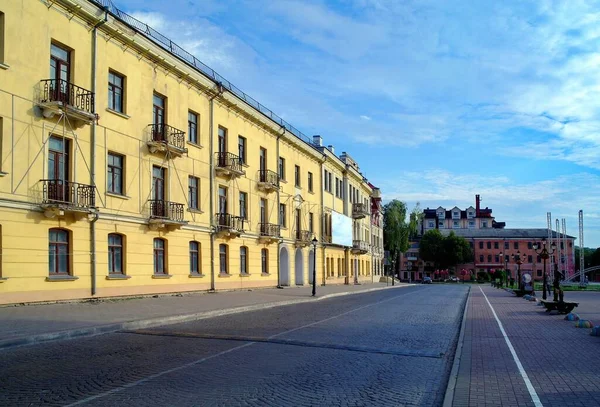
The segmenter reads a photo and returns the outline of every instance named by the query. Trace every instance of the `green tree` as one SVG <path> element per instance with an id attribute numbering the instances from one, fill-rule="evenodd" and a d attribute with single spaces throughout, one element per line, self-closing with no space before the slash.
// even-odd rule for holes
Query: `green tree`
<path id="1" fill-rule="evenodd" d="M 384 244 L 385 250 L 389 251 L 390 257 L 389 261 L 394 261 L 395 265 L 399 266 L 399 254 L 405 252 L 409 249 L 409 228 L 406 221 L 407 207 L 405 203 L 398 200 L 393 200 L 383 206 L 383 220 Z"/>
<path id="2" fill-rule="evenodd" d="M 425 261 L 434 263 L 435 269 L 441 268 L 444 261 L 445 254 L 444 241 L 444 237 L 438 229 L 434 229 L 426 232 L 421 239 L 419 246 L 419 256 Z"/>
<path id="3" fill-rule="evenodd" d="M 411 212 L 409 216 L 408 232 L 409 236 L 409 240 L 415 239 L 417 237 L 419 230 L 419 225 L 421 224 L 423 217 L 423 212 L 420 207 L 420 203 L 418 201 L 415 206 Z"/>
<path id="4" fill-rule="evenodd" d="M 470 262 L 473 258 L 473 252 L 468 242 L 463 238 L 456 235 L 452 232 L 445 238 L 438 229 L 427 231 L 422 237 L 419 248 L 419 253 L 421 258 L 426 261 L 433 262 L 436 268 L 450 268 L 458 264 Z"/>

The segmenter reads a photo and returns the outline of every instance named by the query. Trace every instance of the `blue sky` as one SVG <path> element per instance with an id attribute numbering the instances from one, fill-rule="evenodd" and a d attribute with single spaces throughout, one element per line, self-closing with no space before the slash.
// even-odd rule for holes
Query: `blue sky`
<path id="1" fill-rule="evenodd" d="M 285 0 L 116 0 L 116 5 L 157 29 L 305 133 L 322 135 L 326 144 L 334 145 L 337 153 L 346 151 L 355 158 L 370 181 L 381 187 L 385 199 L 401 199 L 412 207 L 418 200 L 422 207 L 472 206 L 477 192 L 507 227 L 546 227 L 546 212 L 551 211 L 554 218 L 566 218 L 568 234 L 578 236 L 578 209 L 585 210 L 585 246 L 600 247 L 600 3 L 593 1 L 402 0 L 289 1 Z"/>

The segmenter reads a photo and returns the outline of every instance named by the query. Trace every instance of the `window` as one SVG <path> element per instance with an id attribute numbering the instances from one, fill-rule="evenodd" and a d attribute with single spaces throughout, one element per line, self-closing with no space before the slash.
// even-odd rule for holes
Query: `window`
<path id="1" fill-rule="evenodd" d="M 160 238 L 154 238 L 154 275 L 163 275 L 167 274 L 166 261 L 165 263 L 166 241 Z"/>
<path id="2" fill-rule="evenodd" d="M 438 227 L 440 228 L 444 228 L 444 222 L 440 220 L 439 222 L 438 220 Z"/>
<path id="3" fill-rule="evenodd" d="M 188 204 L 190 209 L 199 210 L 199 190 L 200 182 L 199 177 L 189 176 L 188 181 Z"/>
<path id="4" fill-rule="evenodd" d="M 561 241 L 560 244 L 560 250 L 564 250 L 564 242 Z"/>
<path id="5" fill-rule="evenodd" d="M 198 129 L 199 115 L 191 111 L 188 111 L 188 142 L 195 144 L 199 144 Z"/>
<path id="6" fill-rule="evenodd" d="M 455 220 L 453 222 L 453 227 L 455 228 L 459 228 L 459 221 Z"/>
<path id="7" fill-rule="evenodd" d="M 246 149 L 246 138 L 242 137 L 243 136 L 238 136 L 238 154 L 240 159 L 240 163 L 242 164 L 246 164 L 247 160 Z"/>
<path id="8" fill-rule="evenodd" d="M 59 229 L 49 229 L 49 271 L 50 275 L 65 274 L 69 274 L 70 270 L 70 261 L 69 257 L 70 253 L 70 242 L 69 233 L 67 230 Z"/>
<path id="9" fill-rule="evenodd" d="M 491 242 L 488 241 L 486 245 L 487 245 L 487 249 L 491 249 Z"/>
<path id="10" fill-rule="evenodd" d="M 286 205 L 284 204 L 280 204 L 279 209 L 279 225 L 284 228 L 287 227 L 286 222 Z"/>
<path id="11" fill-rule="evenodd" d="M 297 187 L 301 187 L 301 182 L 300 167 L 297 165 L 295 165 L 295 186 Z"/>
<path id="12" fill-rule="evenodd" d="M 308 190 L 309 192 L 313 192 L 313 176 L 312 172 L 308 172 Z"/>
<path id="13" fill-rule="evenodd" d="M 314 215 L 312 212 L 308 214 L 308 222 L 309 232 L 312 233 L 314 232 Z"/>
<path id="14" fill-rule="evenodd" d="M 519 248 L 519 242 L 514 242 L 514 246 L 513 244 L 515 250 L 518 250 Z"/>
<path id="15" fill-rule="evenodd" d="M 471 241 L 470 240 L 469 245 L 472 249 L 474 247 L 474 243 Z"/>
<path id="16" fill-rule="evenodd" d="M 123 182 L 123 172 L 124 156 L 118 154 L 112 153 L 108 153 L 107 180 L 107 188 L 108 192 L 121 195 L 124 195 Z"/>
<path id="17" fill-rule="evenodd" d="M 540 259 L 542 258 L 538 255 L 536 259 L 538 264 L 539 263 L 540 263 L 542 259 Z"/>
<path id="18" fill-rule="evenodd" d="M 328 185 L 327 187 L 328 181 L 328 171 L 326 170 L 324 170 L 324 178 L 323 187 L 326 192 L 328 189 Z"/>
<path id="19" fill-rule="evenodd" d="M 266 275 L 270 274 L 269 273 L 268 262 L 268 250 L 266 249 L 261 249 L 261 274 Z"/>
<path id="20" fill-rule="evenodd" d="M 532 263 L 533 261 L 533 257 L 532 255 L 528 255 L 528 263 Z"/>
<path id="21" fill-rule="evenodd" d="M 537 277 L 542 277 L 542 270 L 537 270 Z"/>
<path id="22" fill-rule="evenodd" d="M 340 186 L 339 179 L 337 176 L 335 179 L 335 195 L 336 197 L 340 197 Z"/>
<path id="23" fill-rule="evenodd" d="M 5 38 L 5 17 L 4 13 L 0 12 L 0 64 L 6 63 L 5 62 L 5 52 L 4 48 Z"/>
<path id="24" fill-rule="evenodd" d="M 329 186 L 328 190 L 331 194 L 332 190 L 332 173 L 328 173 L 328 188 Z"/>
<path id="25" fill-rule="evenodd" d="M 265 198 L 261 198 L 260 201 L 260 208 L 259 206 L 260 214 L 259 212 L 260 218 L 260 223 L 263 224 L 267 223 L 267 201 Z"/>
<path id="26" fill-rule="evenodd" d="M 533 243 L 531 242 L 527 242 L 527 246 L 529 250 L 530 249 L 531 250 L 533 246 Z"/>
<path id="27" fill-rule="evenodd" d="M 240 215 L 238 215 L 244 219 L 247 219 L 247 193 L 243 192 L 239 192 L 239 201 Z"/>
<path id="28" fill-rule="evenodd" d="M 453 211 L 452 215 L 453 217 L 453 219 L 460 219 L 460 212 L 458 211 Z"/>
<path id="29" fill-rule="evenodd" d="M 51 92 L 56 99 L 57 100 L 69 100 L 70 96 L 67 91 L 67 84 L 70 78 L 70 51 L 67 49 L 56 44 L 52 43 L 51 48 L 50 75 L 50 79 L 55 81 L 52 88 Z"/>
<path id="30" fill-rule="evenodd" d="M 483 249 L 484 248 L 484 244 L 481 240 L 479 243 L 479 249 Z"/>
<path id="31" fill-rule="evenodd" d="M 280 180 L 285 180 L 285 159 L 281 157 L 279 157 L 278 170 L 278 172 Z"/>
<path id="32" fill-rule="evenodd" d="M 247 247 L 243 246 L 241 247 L 240 248 L 240 274 L 248 274 L 248 251 Z"/>
<path id="33" fill-rule="evenodd" d="M 435 227 L 435 223 L 433 221 L 429 221 L 428 224 L 428 228 L 433 228 Z"/>
<path id="34" fill-rule="evenodd" d="M 509 255 L 508 254 L 504 256 L 504 260 L 507 264 L 509 260 Z"/>
<path id="35" fill-rule="evenodd" d="M 113 71 L 109 71 L 108 80 L 108 108 L 112 110 L 117 112 L 124 113 L 124 77 L 121 75 Z"/>
<path id="36" fill-rule="evenodd" d="M 190 274 L 199 275 L 203 273 L 201 273 L 200 258 L 200 244 L 195 241 L 190 241 L 189 244 L 190 269 Z"/>
<path id="37" fill-rule="evenodd" d="M 474 228 L 475 226 L 475 222 L 472 220 L 471 219 L 468 223 L 469 228 Z"/>
<path id="38" fill-rule="evenodd" d="M 220 244 L 219 247 L 219 252 L 220 270 L 220 274 L 226 275 L 229 274 L 228 271 L 228 246 L 225 244 Z"/>
<path id="39" fill-rule="evenodd" d="M 228 150 L 227 143 L 227 133 L 228 135 L 227 129 L 219 125 L 218 130 L 218 149 L 219 157 L 223 157 L 222 158 L 223 163 L 225 160 L 225 154 Z M 226 164 L 221 165 L 225 167 Z"/>
<path id="40" fill-rule="evenodd" d="M 504 245 L 504 249 L 509 249 L 509 242 L 506 242 L 505 240 Z"/>
<path id="41" fill-rule="evenodd" d="M 495 255 L 495 262 L 498 263 L 500 262 L 500 258 L 499 255 Z"/>
<path id="42" fill-rule="evenodd" d="M 482 221 L 482 228 L 487 228 L 488 222 L 486 221 Z"/>
<path id="43" fill-rule="evenodd" d="M 482 255 L 481 254 L 479 258 L 480 262 L 483 262 L 484 260 L 484 256 Z"/>
<path id="44" fill-rule="evenodd" d="M 494 242 L 494 249 L 498 249 L 499 247 L 499 243 L 498 242 Z"/>
<path id="45" fill-rule="evenodd" d="M 123 259 L 123 236 L 115 233 L 108 234 L 108 270 L 110 274 L 124 274 Z"/>
<path id="46" fill-rule="evenodd" d="M 489 262 L 493 261 L 492 260 L 492 255 L 489 255 L 488 253 L 487 260 Z"/>

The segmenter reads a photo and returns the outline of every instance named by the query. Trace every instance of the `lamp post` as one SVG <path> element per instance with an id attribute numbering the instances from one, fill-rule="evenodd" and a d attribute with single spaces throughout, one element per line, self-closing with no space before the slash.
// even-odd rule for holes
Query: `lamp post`
<path id="1" fill-rule="evenodd" d="M 316 250 L 318 241 L 316 237 L 315 236 L 312 240 L 313 248 L 313 273 L 312 280 L 313 278 L 312 291 L 312 297 L 316 296 L 316 260 L 317 254 Z"/>
<path id="2" fill-rule="evenodd" d="M 521 276 L 521 272 L 520 267 L 522 263 L 523 263 L 521 259 L 521 255 L 520 251 L 517 251 L 516 256 L 514 253 L 512 256 L 518 266 L 517 272 L 518 284 L 518 289 L 521 290 L 522 288 Z"/>
<path id="3" fill-rule="evenodd" d="M 502 253 L 501 251 L 499 254 L 500 259 L 503 259 L 504 264 L 504 268 L 506 285 L 507 288 L 509 285 L 509 271 L 507 268 L 508 259 L 508 255 L 504 255 L 503 251 Z"/>
<path id="4" fill-rule="evenodd" d="M 543 260 L 543 291 L 542 298 L 545 300 L 547 297 L 547 292 L 548 278 L 546 270 L 546 262 L 549 257 L 553 254 L 556 248 L 556 244 L 553 242 L 551 245 L 551 251 L 548 250 L 546 246 L 546 239 L 542 239 L 541 247 L 536 241 L 533 245 L 533 248 L 537 255 L 539 255 Z"/>

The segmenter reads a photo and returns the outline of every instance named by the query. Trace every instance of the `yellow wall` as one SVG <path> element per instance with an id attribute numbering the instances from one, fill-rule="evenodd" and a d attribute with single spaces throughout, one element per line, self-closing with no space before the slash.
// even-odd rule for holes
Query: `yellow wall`
<path id="1" fill-rule="evenodd" d="M 5 14 L 5 69 L 0 68 L 0 134 L 1 138 L 0 215 L 2 251 L 0 275 L 0 303 L 4 303 L 201 290 L 308 284 L 312 247 L 296 240 L 295 208 L 301 209 L 301 229 L 308 230 L 308 213 L 314 214 L 313 226 L 319 245 L 316 259 L 318 284 L 325 282 L 327 258 L 333 260 L 335 269 L 327 283 L 345 283 L 351 259 L 361 258 L 361 279 L 366 277 L 372 254 L 356 256 L 339 247 L 323 247 L 321 231 L 324 207 L 344 213 L 344 200 L 335 197 L 335 177 L 342 179 L 350 173 L 340 160 L 294 136 L 229 93 L 217 94 L 216 84 L 111 17 L 97 30 L 96 75 L 92 81 L 93 37 L 89 25 L 104 19 L 104 13 L 85 0 L 76 0 L 77 8 L 58 2 L 49 7 L 37 0 L 8 0 L 0 4 L 0 11 Z M 40 101 L 40 81 L 49 77 L 50 46 L 53 41 L 71 49 L 71 82 L 90 91 L 96 83 L 95 100 L 96 123 L 83 123 L 70 114 L 44 117 Z M 42 180 L 48 176 L 48 140 L 51 134 L 70 140 L 70 181 L 96 186 L 96 209 L 53 216 L 42 208 Z M 187 153 L 179 157 L 150 152 L 148 144 L 154 92 L 166 97 L 166 123 L 187 133 L 188 110 L 198 113 L 198 143 L 186 143 Z M 149 227 L 149 202 L 152 192 L 152 168 L 155 164 L 167 170 L 166 200 L 183 204 L 185 222 L 160 229 Z M 228 188 L 229 213 L 239 215 L 239 191 L 248 193 L 247 227 L 239 237 L 214 237 L 214 249 L 211 253 L 211 230 L 217 210 L 219 184 Z M 48 232 L 50 228 L 64 228 L 70 233 L 71 280 L 66 281 L 48 281 Z M 247 139 L 245 174 L 239 177 L 222 177 L 213 170 L 219 125 L 228 131 L 228 151 L 237 155 L 239 134 Z M 258 188 L 259 147 L 267 148 L 267 169 L 278 172 L 278 155 L 286 159 L 286 182 L 282 182 L 278 191 L 266 192 Z M 259 204 L 261 197 L 268 200 L 268 223 L 278 224 L 279 202 L 286 205 L 286 228 L 282 228 L 280 241 L 265 242 L 259 239 Z M 119 233 L 125 237 L 125 278 L 113 279 L 108 276 L 108 233 Z M 107 192 L 107 156 L 110 151 L 124 156 L 124 192 L 121 196 Z M 109 111 L 107 85 L 109 69 L 125 76 L 124 113 Z M 167 243 L 167 278 L 153 278 L 153 239 L 163 237 Z M 200 243 L 201 276 L 190 276 L 189 241 Z M 188 209 L 188 176 L 199 177 L 199 210 Z M 219 244 L 228 245 L 229 276 L 219 276 Z M 240 276 L 240 246 L 248 247 L 248 275 Z M 322 178 L 323 167 L 333 173 L 332 194 L 323 191 Z M 92 244 L 90 232 L 95 228 L 96 278 L 92 276 Z M 261 274 L 261 251 L 268 248 L 268 275 Z M 368 197 L 370 189 L 361 177 L 354 173 L 355 181 Z M 294 165 L 301 168 L 301 186 L 294 186 Z M 313 173 L 313 191 L 308 191 L 308 172 Z M 338 258 L 347 273 L 338 275 Z M 369 219 L 359 221 L 364 229 Z M 93 135 L 95 156 L 91 155 Z M 92 296 L 93 279 L 96 287 Z"/>

